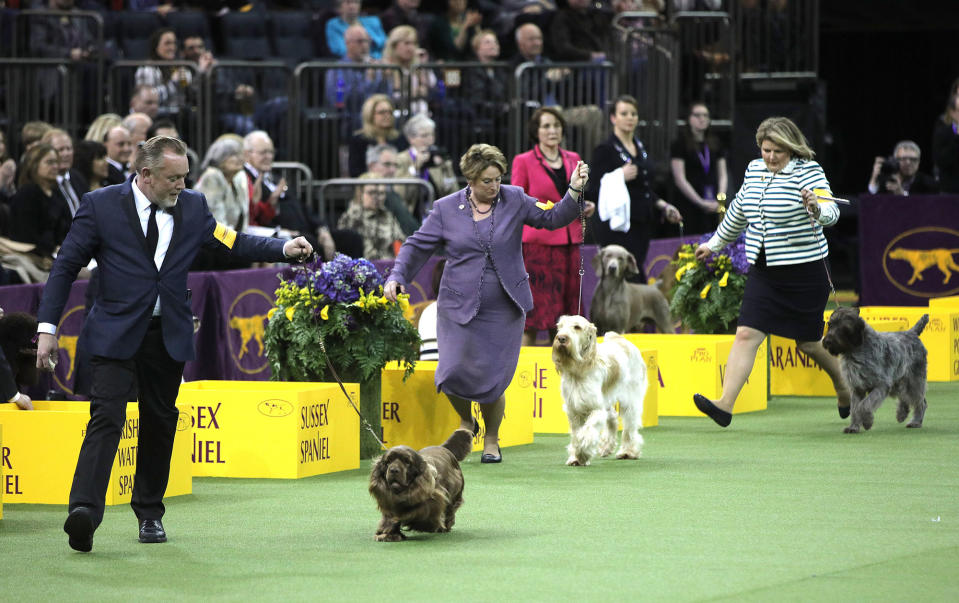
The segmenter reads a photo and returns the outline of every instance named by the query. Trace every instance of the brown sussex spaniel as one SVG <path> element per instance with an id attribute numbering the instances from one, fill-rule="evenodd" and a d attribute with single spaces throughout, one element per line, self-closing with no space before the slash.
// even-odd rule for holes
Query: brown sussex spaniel
<path id="1" fill-rule="evenodd" d="M 459 464 L 471 451 L 473 435 L 469 430 L 457 429 L 442 446 L 430 446 L 417 451 L 407 446 L 395 446 L 373 462 L 368 492 L 375 498 L 382 517 L 375 535 L 375 541 L 395 542 L 406 539 L 400 528 L 426 532 L 449 532 L 454 523 L 456 510 L 461 506 L 464 481 Z"/>

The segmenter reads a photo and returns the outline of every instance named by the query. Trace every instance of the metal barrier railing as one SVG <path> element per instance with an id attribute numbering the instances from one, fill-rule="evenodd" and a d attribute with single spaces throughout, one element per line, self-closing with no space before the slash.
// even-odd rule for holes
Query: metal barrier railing
<path id="1" fill-rule="evenodd" d="M 794 0 L 790 2 L 771 2 L 757 3 L 751 8 L 735 4 L 734 20 L 737 30 L 736 39 L 740 42 L 737 68 L 741 80 L 759 80 L 767 78 L 817 78 L 819 59 L 819 0 Z"/>
<path id="2" fill-rule="evenodd" d="M 686 107 L 692 102 L 704 101 L 717 121 L 731 120 L 733 115 L 736 77 L 735 64 L 734 28 L 729 14 L 725 12 L 676 12 L 673 17 L 673 22 L 678 28 L 681 51 L 681 63 L 679 73 L 680 107 Z"/>
<path id="3" fill-rule="evenodd" d="M 510 144 L 502 150 L 510 157 L 531 148 L 526 125 L 529 118 L 536 109 L 542 106 L 557 105 L 562 107 L 567 127 L 564 146 L 587 158 L 605 137 L 607 120 L 604 108 L 618 93 L 618 83 L 614 64 L 608 61 L 598 63 L 575 62 L 539 64 L 530 62 L 518 65 L 514 74 L 514 97 Z"/>
<path id="4" fill-rule="evenodd" d="M 405 187 L 409 186 L 423 188 L 423 192 L 427 199 L 424 215 L 429 212 L 435 199 L 435 193 L 432 184 L 422 179 L 408 178 L 335 178 L 327 180 L 314 182 L 317 198 L 319 217 L 329 225 L 334 225 L 340 214 L 354 197 L 354 191 L 357 186 L 373 184 L 384 184 L 393 187 L 395 191 L 400 187 Z M 338 191 L 349 191 L 349 195 L 330 195 L 327 190 L 338 186 Z"/>
<path id="5" fill-rule="evenodd" d="M 79 81 L 75 62 L 54 59 L 8 59 L 0 62 L 0 115 L 4 115 L 12 127 L 8 127 L 7 149 L 14 155 L 20 147 L 20 128 L 26 121 L 39 120 L 58 125 L 75 136 L 79 133 L 80 124 L 78 118 Z"/>
<path id="6" fill-rule="evenodd" d="M 81 65 L 89 65 L 93 81 L 83 80 L 90 89 L 84 97 L 93 104 L 89 109 L 87 117 L 101 113 L 103 109 L 103 95 L 99 93 L 103 88 L 105 64 L 107 49 L 105 45 L 103 16 L 94 11 L 84 11 L 22 10 L 15 14 L 11 48 L 13 57 L 71 60 Z M 60 45 L 73 43 L 86 54 L 81 58 L 73 58 L 67 49 Z"/>
<path id="7" fill-rule="evenodd" d="M 261 129 L 267 132 L 273 141 L 278 157 L 292 158 L 289 136 L 290 102 L 292 87 L 292 69 L 284 61 L 249 61 L 217 60 L 202 78 L 203 91 L 201 95 L 203 116 L 201 131 L 203 144 L 209 144 L 223 133 L 233 132 L 243 135 L 254 129 Z"/>
<path id="8" fill-rule="evenodd" d="M 618 15 L 613 24 L 621 34 L 614 52 L 614 58 L 619 68 L 621 92 L 635 97 L 639 104 L 639 121 L 636 134 L 643 142 L 651 157 L 658 161 L 666 161 L 669 155 L 669 147 L 675 135 L 675 128 L 679 105 L 679 80 L 680 46 L 678 33 L 659 19 L 655 13 L 643 12 L 628 12 Z"/>
<path id="9" fill-rule="evenodd" d="M 320 180 L 347 174 L 347 143 L 350 137 L 360 126 L 360 113 L 364 99 L 377 92 L 391 95 L 394 87 L 402 88 L 405 75 L 400 67 L 393 65 L 357 65 L 328 61 L 316 61 L 299 64 L 294 70 L 289 122 L 289 136 L 291 156 L 310 162 L 314 172 Z M 402 112 L 407 111 L 407 106 L 396 107 Z"/>
<path id="10" fill-rule="evenodd" d="M 305 164 L 300 162 L 284 161 L 275 161 L 272 165 L 272 173 L 278 183 L 281 178 L 286 178 L 286 182 L 290 193 L 297 199 L 310 206 L 314 205 L 313 196 L 314 186 L 313 171 Z"/>
<path id="11" fill-rule="evenodd" d="M 138 84 L 147 83 L 153 85 L 157 77 L 162 79 L 161 85 L 154 85 L 160 98 L 160 107 L 158 118 L 170 119 L 176 126 L 180 135 L 189 145 L 201 148 L 204 143 L 209 144 L 201 136 L 203 93 L 202 79 L 196 63 L 191 61 L 146 61 L 124 60 L 113 63 L 108 70 L 107 87 L 109 109 L 121 115 L 128 114 L 130 95 Z"/>

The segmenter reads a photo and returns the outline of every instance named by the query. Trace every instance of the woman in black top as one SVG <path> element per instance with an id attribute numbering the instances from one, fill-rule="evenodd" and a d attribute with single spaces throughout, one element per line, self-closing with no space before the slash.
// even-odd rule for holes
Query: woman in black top
<path id="1" fill-rule="evenodd" d="M 684 218 L 684 229 L 687 234 L 700 234 L 714 231 L 718 223 L 718 211 L 721 202 L 725 201 L 728 178 L 725 152 L 718 140 L 709 130 L 710 120 L 709 110 L 704 103 L 698 102 L 691 105 L 686 124 L 671 147 L 671 169 L 673 180 L 678 192 L 677 203 Z"/>
<path id="2" fill-rule="evenodd" d="M 634 133 L 638 123 L 638 102 L 630 95 L 621 95 L 612 105 L 610 115 L 613 132 L 609 138 L 595 149 L 590 164 L 595 176 L 589 180 L 587 199 L 596 200 L 600 209 L 591 217 L 591 224 L 596 244 L 602 246 L 616 244 L 625 248 L 635 257 L 640 273 L 635 279 L 645 283 L 644 263 L 655 223 L 661 216 L 673 224 L 682 221 L 682 216 L 676 208 L 662 199 L 652 190 L 650 182 L 650 167 L 645 149 Z M 627 232 L 610 228 L 609 215 L 605 216 L 601 197 L 601 182 L 604 175 L 620 169 L 629 198 L 630 218 Z"/>
<path id="3" fill-rule="evenodd" d="M 23 162 L 18 191 L 11 200 L 11 235 L 15 240 L 36 245 L 35 254 L 49 258 L 65 238 L 71 224 L 71 216 L 69 207 L 58 189 L 56 177 L 58 173 L 59 158 L 57 153 L 50 144 L 41 143 L 31 148 L 27 153 Z"/>

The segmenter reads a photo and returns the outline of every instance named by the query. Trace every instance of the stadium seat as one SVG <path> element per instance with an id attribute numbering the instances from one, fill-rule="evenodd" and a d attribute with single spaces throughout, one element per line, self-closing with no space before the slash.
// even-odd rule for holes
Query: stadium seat
<path id="1" fill-rule="evenodd" d="M 230 12 L 219 18 L 219 35 L 222 42 L 221 49 L 223 58 L 243 60 L 258 60 L 270 58 L 271 54 L 266 19 L 263 14 L 250 12 L 246 13 Z"/>
<path id="2" fill-rule="evenodd" d="M 184 40 L 188 37 L 193 37 L 198 36 L 202 37 L 208 49 L 213 50 L 211 31 L 210 25 L 207 16 L 204 12 L 193 10 L 185 10 L 181 11 L 173 11 L 168 13 L 165 18 L 166 24 L 176 32 L 177 39 L 181 49 Z"/>
<path id="3" fill-rule="evenodd" d="M 149 45 L 149 38 L 154 31 L 163 26 L 163 22 L 157 14 L 150 12 L 141 12 L 125 11 L 120 14 L 119 24 L 117 23 L 117 36 L 119 40 L 119 48 L 124 58 L 133 60 L 142 59 L 149 59 L 150 52 Z"/>
<path id="4" fill-rule="evenodd" d="M 312 33 L 312 17 L 310 13 L 305 11 L 278 11 L 272 13 L 270 24 L 271 35 L 273 43 L 274 54 L 292 66 L 301 62 L 311 60 L 314 56 Z"/>

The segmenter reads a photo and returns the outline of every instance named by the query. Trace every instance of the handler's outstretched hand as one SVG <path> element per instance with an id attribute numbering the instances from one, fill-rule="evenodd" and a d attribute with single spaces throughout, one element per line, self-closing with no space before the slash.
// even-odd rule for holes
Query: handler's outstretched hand
<path id="1" fill-rule="evenodd" d="M 695 255 L 696 259 L 701 261 L 705 261 L 712 252 L 708 246 L 704 243 L 699 245 L 695 251 Z"/>
<path id="2" fill-rule="evenodd" d="M 589 167 L 585 162 L 579 161 L 571 177 L 570 186 L 576 189 L 583 189 L 588 181 L 589 177 Z"/>
<path id="3" fill-rule="evenodd" d="M 283 249 L 283 253 L 287 258 L 301 262 L 309 258 L 313 254 L 313 249 L 310 243 L 304 237 L 300 236 L 285 242 Z"/>

